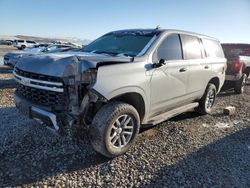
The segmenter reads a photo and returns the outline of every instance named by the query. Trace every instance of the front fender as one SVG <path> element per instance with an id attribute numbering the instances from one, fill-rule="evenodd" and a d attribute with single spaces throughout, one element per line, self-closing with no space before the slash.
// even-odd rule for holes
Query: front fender
<path id="1" fill-rule="evenodd" d="M 145 119 L 145 118 L 149 112 L 149 100 L 148 96 L 147 96 L 145 91 L 141 88 L 136 86 L 127 86 L 125 87 L 119 88 L 115 90 L 111 91 L 99 90 L 96 88 L 92 88 L 95 90 L 108 100 L 110 100 L 112 99 L 128 93 L 136 93 L 140 95 L 143 99 L 145 106 L 145 114 L 144 121 Z"/>

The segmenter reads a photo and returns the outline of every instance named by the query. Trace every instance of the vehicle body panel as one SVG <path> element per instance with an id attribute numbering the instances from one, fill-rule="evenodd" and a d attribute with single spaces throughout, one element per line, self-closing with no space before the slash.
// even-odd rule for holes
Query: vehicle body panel
<path id="1" fill-rule="evenodd" d="M 163 66 L 159 68 L 151 70 L 152 71 L 150 87 L 151 89 L 150 105 L 151 109 L 150 112 L 150 116 L 153 116 L 160 113 L 160 112 L 165 111 L 181 104 L 186 100 L 187 100 L 187 91 L 188 79 L 189 75 L 188 71 L 182 72 L 181 74 L 179 70 L 184 67 L 185 67 L 189 70 L 189 66 L 188 62 L 172 61 L 166 61 L 166 65 Z"/>

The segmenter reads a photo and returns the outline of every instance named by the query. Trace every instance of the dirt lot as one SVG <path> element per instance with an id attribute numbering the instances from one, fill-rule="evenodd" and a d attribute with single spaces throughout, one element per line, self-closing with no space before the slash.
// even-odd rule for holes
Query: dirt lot
<path id="1" fill-rule="evenodd" d="M 13 103 L 14 83 L 9 69 L 2 66 L 0 70 L 0 186 L 11 186 L 24 185 L 28 187 L 35 186 L 77 187 L 83 186 L 92 187 L 131 187 L 135 186 L 150 187 L 199 187 L 250 187 L 250 86 L 248 84 L 246 94 L 236 95 L 229 91 L 220 94 L 217 99 L 217 103 L 214 111 L 211 115 L 199 116 L 194 113 L 187 113 L 160 124 L 151 129 L 142 131 L 134 147 L 126 154 L 111 160 L 105 158 L 94 151 L 90 145 L 87 130 L 83 132 L 81 138 L 74 142 L 68 137 L 62 137 L 55 135 L 36 121 L 28 119 L 18 112 Z M 222 108 L 231 104 L 237 108 L 237 115 L 229 117 L 222 114 Z"/>
<path id="2" fill-rule="evenodd" d="M 5 53 L 13 50 L 17 50 L 17 49 L 11 46 L 4 45 L 0 45 L 0 58 L 2 56 L 3 57 Z"/>

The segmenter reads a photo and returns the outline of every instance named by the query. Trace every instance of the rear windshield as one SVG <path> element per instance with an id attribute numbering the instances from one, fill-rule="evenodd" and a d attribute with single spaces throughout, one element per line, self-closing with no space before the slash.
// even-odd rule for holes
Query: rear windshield
<path id="1" fill-rule="evenodd" d="M 237 58 L 239 56 L 250 56 L 250 45 L 244 44 L 222 44 L 223 49 L 226 57 L 229 58 Z"/>
<path id="2" fill-rule="evenodd" d="M 85 47 L 84 47 L 83 51 L 86 52 L 100 53 L 104 53 L 112 55 L 116 55 L 120 54 L 123 55 L 134 56 L 138 55 L 146 46 L 152 38 L 156 35 L 155 32 L 132 31 L 122 31 L 120 32 L 113 32 L 105 35 L 96 40 Z"/>

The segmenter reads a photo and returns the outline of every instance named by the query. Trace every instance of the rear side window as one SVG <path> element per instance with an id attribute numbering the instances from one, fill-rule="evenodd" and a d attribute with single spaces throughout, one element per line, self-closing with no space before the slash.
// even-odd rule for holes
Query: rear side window
<path id="1" fill-rule="evenodd" d="M 178 60 L 182 59 L 182 50 L 179 35 L 177 34 L 172 34 L 168 36 L 167 37 L 163 42 L 162 42 L 157 51 L 158 59 L 171 60 Z"/>
<path id="2" fill-rule="evenodd" d="M 35 44 L 35 42 L 33 41 L 25 41 L 28 43 Z"/>
<path id="3" fill-rule="evenodd" d="M 17 40 L 18 42 L 23 43 L 25 41 L 23 40 Z"/>
<path id="4" fill-rule="evenodd" d="M 206 53 L 208 57 L 215 57 L 224 58 L 224 53 L 222 48 L 219 42 L 217 41 L 206 39 L 202 39 L 203 44 L 205 48 Z"/>
<path id="5" fill-rule="evenodd" d="M 194 36 L 186 35 L 181 35 L 182 42 L 184 51 L 184 58 L 187 59 L 198 59 L 202 58 L 202 54 L 201 45 L 198 38 Z"/>

